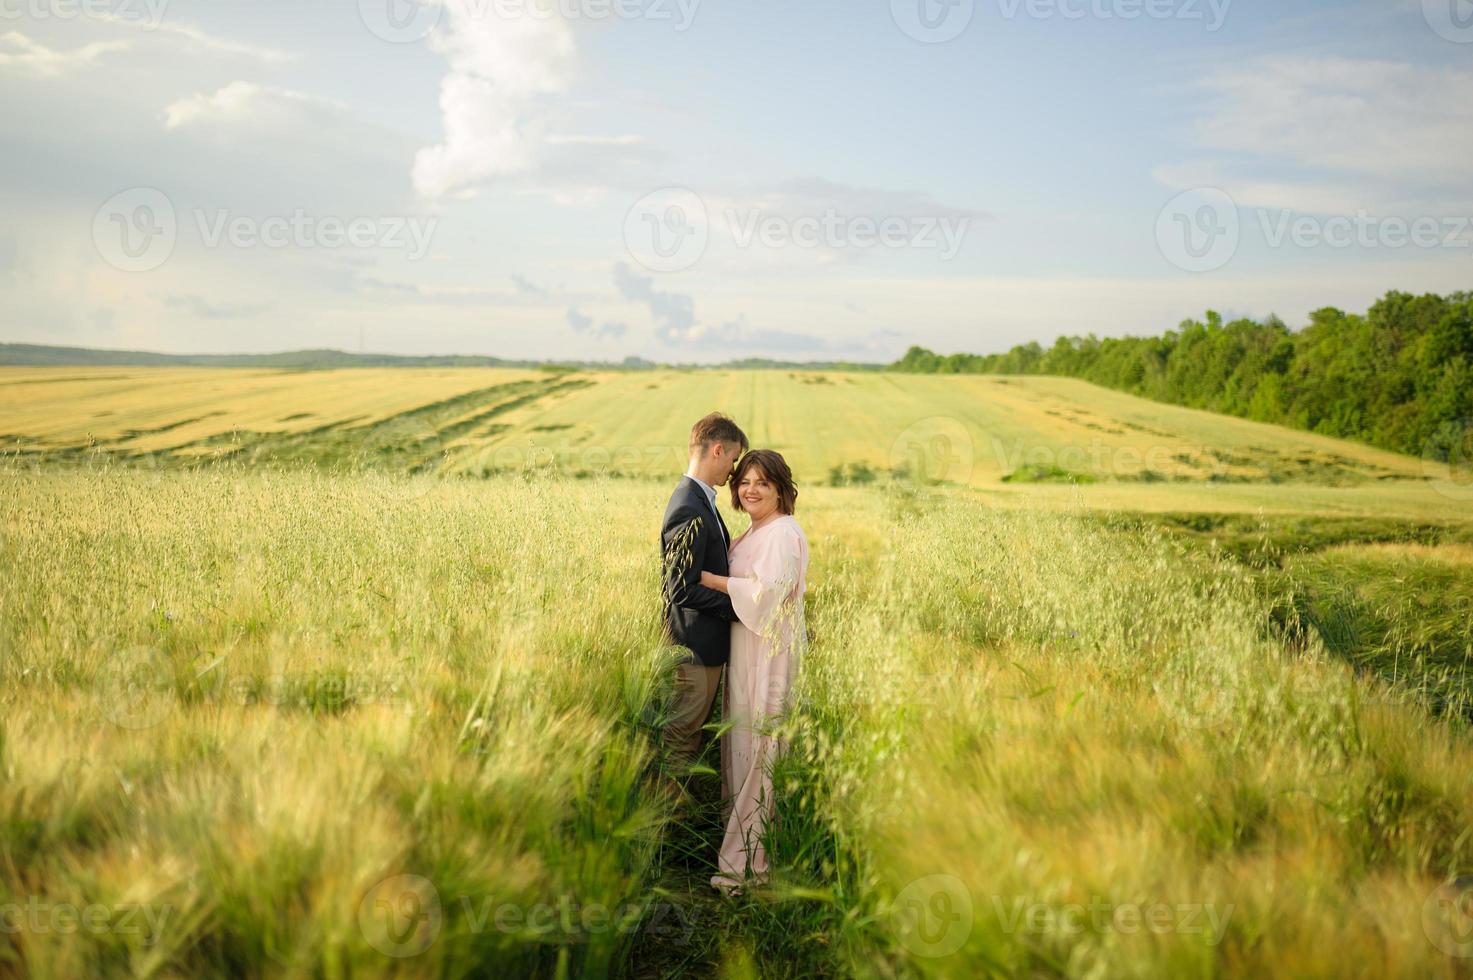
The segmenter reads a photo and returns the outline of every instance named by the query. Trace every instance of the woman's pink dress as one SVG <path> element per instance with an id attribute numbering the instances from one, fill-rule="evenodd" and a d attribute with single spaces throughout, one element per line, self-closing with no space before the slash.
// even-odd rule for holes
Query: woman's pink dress
<path id="1" fill-rule="evenodd" d="M 783 717 L 805 639 L 803 600 L 809 556 L 806 538 L 793 516 L 781 515 L 756 530 L 749 530 L 732 543 L 728 591 L 739 621 L 732 626 L 730 661 L 726 673 L 725 717 L 731 726 L 722 739 L 723 784 L 730 812 L 718 859 L 719 869 L 711 884 L 727 892 L 749 881 L 764 882 L 769 865 L 760 839 L 773 814 L 772 765 L 781 747 L 771 728 Z"/>

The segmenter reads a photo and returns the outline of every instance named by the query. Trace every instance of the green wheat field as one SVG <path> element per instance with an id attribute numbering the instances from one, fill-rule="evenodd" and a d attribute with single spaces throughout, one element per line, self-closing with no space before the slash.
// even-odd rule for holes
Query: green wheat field
<path id="1" fill-rule="evenodd" d="M 1327 437 L 1142 400 L 1072 380 L 854 372 L 0 368 L 0 976 L 573 977 L 1473 977 L 1473 474 Z M 792 462 L 813 557 L 807 600 L 810 637 L 777 780 L 772 886 L 732 901 L 705 886 L 721 828 L 716 776 L 697 774 L 693 801 L 676 806 L 655 780 L 673 656 L 660 637 L 658 528 L 692 420 L 719 409 Z"/>

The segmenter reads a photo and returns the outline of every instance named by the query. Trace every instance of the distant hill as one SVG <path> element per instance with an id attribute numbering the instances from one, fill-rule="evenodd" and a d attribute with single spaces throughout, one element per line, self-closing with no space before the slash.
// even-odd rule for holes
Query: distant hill
<path id="1" fill-rule="evenodd" d="M 8 343 L 0 343 L 0 366 L 170 366 L 274 368 L 306 370 L 379 367 L 482 367 L 593 370 L 651 370 L 664 367 L 716 369 L 883 370 L 884 364 L 855 362 L 796 362 L 748 358 L 716 365 L 663 364 L 631 356 L 620 362 L 519 360 L 477 355 L 432 355 L 420 356 L 346 352 L 332 349 L 317 349 L 265 354 L 181 354 Z"/>
<path id="2" fill-rule="evenodd" d="M 457 355 L 406 356 L 386 354 L 352 353 L 329 349 L 317 349 L 265 354 L 170 354 L 142 351 L 116 350 L 6 343 L 0 345 L 0 364 L 15 366 L 196 366 L 219 367 L 270 367 L 292 369 L 316 369 L 380 367 L 540 367 L 544 362 L 511 360 L 487 356 Z M 586 366 L 571 363 L 566 366 Z"/>

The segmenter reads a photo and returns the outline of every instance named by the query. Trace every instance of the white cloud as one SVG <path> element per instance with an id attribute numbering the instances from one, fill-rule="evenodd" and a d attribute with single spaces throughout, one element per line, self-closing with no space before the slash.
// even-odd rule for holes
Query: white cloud
<path id="1" fill-rule="evenodd" d="M 25 74 L 41 77 L 55 77 L 77 69 L 92 66 L 102 55 L 129 50 L 130 43 L 122 41 L 95 42 L 65 51 L 52 49 L 19 32 L 12 31 L 0 36 L 0 68 L 14 68 Z"/>
<path id="2" fill-rule="evenodd" d="M 1452 93 L 1473 91 L 1473 72 L 1387 61 L 1324 57 L 1279 57 L 1223 70 L 1208 77 L 1202 85 L 1217 96 L 1217 105 L 1194 127 L 1198 144 L 1209 148 L 1286 159 L 1305 166 L 1386 179 L 1457 184 L 1466 182 L 1466 160 L 1473 155 L 1473 100 L 1454 97 Z"/>
<path id="3" fill-rule="evenodd" d="M 285 132 L 305 126 L 315 126 L 345 114 L 348 108 L 338 102 L 289 90 L 263 86 L 244 81 L 234 81 L 211 94 L 199 94 L 175 101 L 165 108 L 165 125 L 170 129 L 212 125 L 258 132 L 274 131 Z"/>
<path id="4" fill-rule="evenodd" d="M 1211 73 L 1199 85 L 1212 96 L 1190 133 L 1195 145 L 1223 153 L 1221 157 L 1165 164 L 1152 170 L 1157 181 L 1177 189 L 1215 185 L 1230 193 L 1240 206 L 1288 209 L 1321 214 L 1352 214 L 1360 210 L 1405 213 L 1465 209 L 1473 203 L 1467 191 L 1465 160 L 1473 156 L 1473 101 L 1438 95 L 1473 90 L 1473 71 L 1386 61 L 1313 56 L 1265 58 Z"/>
<path id="5" fill-rule="evenodd" d="M 470 188 L 496 177 L 524 172 L 532 167 L 540 137 L 545 96 L 563 91 L 570 77 L 575 51 L 571 28 L 561 17 L 498 16 L 498 5 L 468 0 L 445 0 L 446 18 L 431 39 L 431 46 L 446 58 L 451 72 L 441 82 L 440 105 L 444 130 L 443 143 L 421 149 L 414 160 L 413 177 L 415 188 L 423 197 L 434 198 Z"/>
<path id="6" fill-rule="evenodd" d="M 136 28 L 151 36 L 179 39 L 191 50 L 210 55 L 222 55 L 259 61 L 267 65 L 276 65 L 293 60 L 296 55 L 280 49 L 250 44 L 214 35 L 195 27 L 164 20 L 160 12 L 145 20 L 108 13 L 99 13 L 93 16 L 97 20 L 117 25 Z"/>

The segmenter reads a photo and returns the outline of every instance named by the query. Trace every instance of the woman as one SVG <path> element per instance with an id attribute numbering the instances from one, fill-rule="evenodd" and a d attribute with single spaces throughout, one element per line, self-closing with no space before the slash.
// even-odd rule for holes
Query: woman
<path id="1" fill-rule="evenodd" d="M 740 458 L 731 480 L 733 506 L 749 514 L 750 526 L 730 547 L 730 577 L 702 572 L 702 585 L 727 593 L 740 620 L 732 626 L 730 657 L 726 674 L 725 716 L 731 726 L 722 742 L 724 788 L 730 811 L 712 885 L 731 895 L 749 882 L 766 882 L 769 865 L 760 839 L 773 814 L 772 766 L 780 746 L 771 730 L 783 714 L 804 642 L 803 598 L 809 554 L 806 539 L 793 515 L 797 493 L 790 470 L 780 453 L 770 450 L 753 450 Z"/>

